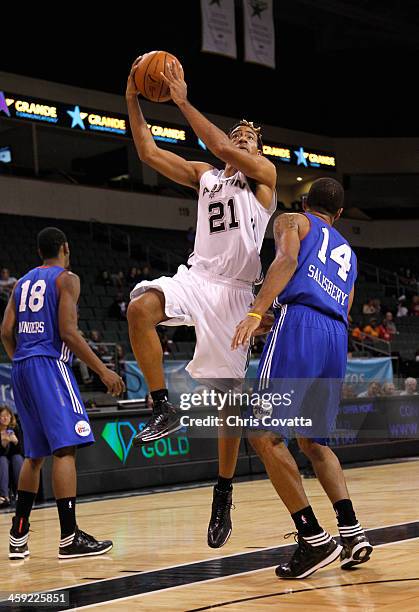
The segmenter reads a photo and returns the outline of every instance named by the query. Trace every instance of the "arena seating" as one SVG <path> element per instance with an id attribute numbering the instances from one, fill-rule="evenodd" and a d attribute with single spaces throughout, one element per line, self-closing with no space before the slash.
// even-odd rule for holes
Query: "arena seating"
<path id="1" fill-rule="evenodd" d="M 1 248 L 0 267 L 8 267 L 12 275 L 18 277 L 39 263 L 36 253 L 36 236 L 39 230 L 47 225 L 57 225 L 66 233 L 70 241 L 72 269 L 81 276 L 82 290 L 79 306 L 79 328 L 87 334 L 95 329 L 101 332 L 103 341 L 121 344 L 126 357 L 132 358 L 126 320 L 116 320 L 109 317 L 108 310 L 116 294 L 122 290 L 126 301 L 129 295 L 129 287 L 104 286 L 99 279 L 101 271 L 108 270 L 111 274 L 122 270 L 126 275 L 131 266 L 150 265 L 154 277 L 164 274 L 172 275 L 179 264 L 186 261 L 188 248 L 186 232 L 136 227 L 116 226 L 108 227 L 96 221 L 87 222 L 7 215 L 0 215 L 0 240 Z M 395 311 L 397 300 L 395 288 L 372 281 L 371 262 L 385 261 L 387 266 L 391 266 L 393 254 L 381 251 L 376 255 L 372 249 L 359 249 L 358 258 L 361 262 L 352 317 L 355 322 L 365 324 L 370 317 L 362 314 L 362 304 L 371 298 L 379 298 L 386 309 Z M 419 316 L 395 320 L 400 332 L 392 343 L 391 350 L 406 360 L 414 360 L 416 351 L 419 347 Z M 194 344 L 190 338 L 176 341 L 176 337 L 170 345 L 171 353 L 165 358 L 188 359 L 192 356 Z M 273 240 L 266 239 L 262 251 L 262 260 L 266 269 L 273 256 Z M 4 348 L 0 345 L 0 361 L 7 361 Z M 176 329 L 166 328 L 167 335 L 172 340 Z M 369 264 L 363 270 L 362 257 L 368 257 Z M 404 261 L 398 250 L 397 262 Z M 411 257 L 410 248 L 407 260 Z"/>

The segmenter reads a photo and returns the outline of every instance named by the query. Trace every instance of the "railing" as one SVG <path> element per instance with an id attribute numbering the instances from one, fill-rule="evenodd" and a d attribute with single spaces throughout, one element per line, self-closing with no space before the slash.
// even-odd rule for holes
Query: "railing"
<path id="1" fill-rule="evenodd" d="M 164 264 L 168 273 L 176 272 L 178 265 L 185 263 L 186 257 L 183 257 L 171 251 L 150 244 L 142 246 L 145 251 L 147 264 L 151 267 L 157 268 L 161 268 L 160 264 Z"/>
<path id="2" fill-rule="evenodd" d="M 361 272 L 374 279 L 376 283 L 395 290 L 398 297 L 407 292 L 417 292 L 418 288 L 404 282 L 400 276 L 395 272 L 386 269 L 380 268 L 378 266 L 360 260 L 359 264 L 359 268 Z"/>
<path id="3" fill-rule="evenodd" d="M 130 234 L 119 228 L 101 222 L 92 218 L 89 222 L 90 236 L 92 241 L 97 240 L 107 241 L 110 248 L 114 248 L 115 246 L 124 247 L 129 257 L 135 252 L 137 246 L 140 247 L 144 255 L 141 256 L 150 267 L 171 273 L 175 272 L 178 266 L 186 262 L 186 257 L 174 251 L 165 249 L 150 243 L 145 243 L 141 239 L 138 244 L 132 242 Z"/>
<path id="4" fill-rule="evenodd" d="M 368 334 L 363 333 L 363 337 L 359 338 L 355 338 L 351 336 L 351 340 L 354 347 L 359 351 L 373 353 L 377 355 L 390 356 L 391 354 L 391 342 L 385 340 Z"/>
<path id="5" fill-rule="evenodd" d="M 90 237 L 92 241 L 96 239 L 106 240 L 108 243 L 110 248 L 117 246 L 122 246 L 126 251 L 129 257 L 131 257 L 131 237 L 128 232 L 108 224 L 103 223 L 96 219 L 93 218 L 89 220 Z"/>

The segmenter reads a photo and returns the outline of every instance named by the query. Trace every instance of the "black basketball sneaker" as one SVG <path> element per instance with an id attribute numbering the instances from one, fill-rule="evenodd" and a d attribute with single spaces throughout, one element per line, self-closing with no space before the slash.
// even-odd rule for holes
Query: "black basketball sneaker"
<path id="1" fill-rule="evenodd" d="M 348 527 L 339 527 L 340 539 L 343 548 L 340 556 L 341 568 L 347 570 L 357 565 L 367 562 L 371 555 L 373 548 L 360 524 L 358 522 L 356 525 Z"/>
<path id="2" fill-rule="evenodd" d="M 75 533 L 61 540 L 60 542 L 58 558 L 61 559 L 66 559 L 79 557 L 94 556 L 104 554 L 111 550 L 114 544 L 109 540 L 102 541 L 98 541 L 92 536 L 82 531 L 76 526 Z"/>
<path id="3" fill-rule="evenodd" d="M 313 536 L 304 537 L 295 532 L 286 534 L 285 539 L 293 534 L 298 546 L 289 562 L 277 567 L 275 572 L 278 577 L 284 579 L 301 579 L 306 578 L 319 569 L 323 568 L 337 559 L 343 549 L 327 532 L 323 531 Z"/>
<path id="4" fill-rule="evenodd" d="M 208 528 L 207 542 L 209 547 L 214 548 L 222 547 L 229 540 L 232 530 L 232 525 L 230 513 L 232 505 L 232 490 L 228 491 L 221 490 L 214 487 L 211 517 Z"/>
<path id="5" fill-rule="evenodd" d="M 162 400 L 164 401 L 155 402 L 152 415 L 145 427 L 133 438 L 133 446 L 139 446 L 146 443 L 160 439 L 173 433 L 182 428 L 180 421 L 180 411 L 172 405 L 168 400 Z"/>
<path id="6" fill-rule="evenodd" d="M 12 522 L 12 527 L 10 531 L 9 542 L 9 559 L 14 560 L 19 560 L 24 559 L 29 556 L 28 540 L 29 536 L 29 522 L 24 519 L 17 519 L 17 517 L 13 517 Z"/>

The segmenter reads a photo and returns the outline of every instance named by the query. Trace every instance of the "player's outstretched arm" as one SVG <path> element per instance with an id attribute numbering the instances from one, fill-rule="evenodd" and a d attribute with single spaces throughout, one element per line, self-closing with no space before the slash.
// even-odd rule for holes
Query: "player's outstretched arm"
<path id="1" fill-rule="evenodd" d="M 126 99 L 131 130 L 138 155 L 142 161 L 166 177 L 178 183 L 198 190 L 200 179 L 203 173 L 212 168 L 208 163 L 189 161 L 169 151 L 164 150 L 157 147 L 149 129 L 140 107 L 138 99 L 138 92 L 135 85 L 134 74 L 137 65 L 141 58 L 140 56 L 133 64 L 128 80 L 126 94 Z"/>
<path id="2" fill-rule="evenodd" d="M 125 389 L 124 382 L 120 376 L 105 366 L 103 362 L 98 358 L 78 331 L 77 322 L 77 304 L 80 293 L 80 281 L 78 276 L 70 272 L 65 272 L 57 278 L 57 286 L 59 293 L 59 308 L 58 313 L 60 337 L 77 357 L 82 361 L 92 370 L 97 373 L 108 390 L 114 396 L 121 395 Z"/>
<path id="3" fill-rule="evenodd" d="M 276 186 L 276 169 L 274 164 L 261 155 L 252 155 L 246 151 L 235 146 L 224 132 L 212 123 L 194 107 L 190 103 L 187 98 L 187 86 L 175 63 L 168 65 L 168 75 L 161 74 L 170 88 L 171 96 L 191 126 L 195 133 L 206 145 L 216 157 L 229 164 L 249 177 L 273 190 Z"/>
<path id="4" fill-rule="evenodd" d="M 250 311 L 253 315 L 247 316 L 237 327 L 231 345 L 232 349 L 249 342 L 252 335 L 258 327 L 264 314 L 269 308 L 277 295 L 281 293 L 294 274 L 298 264 L 298 256 L 300 248 L 299 225 L 299 215 L 294 213 L 286 213 L 277 217 L 274 224 L 274 235 L 276 246 L 276 255 L 267 272 L 265 279 Z"/>
<path id="5" fill-rule="evenodd" d="M 16 316 L 15 308 L 14 291 L 13 291 L 10 297 L 4 313 L 3 321 L 1 327 L 1 339 L 6 351 L 8 357 L 12 360 L 15 352 L 16 346 L 15 334 Z"/>

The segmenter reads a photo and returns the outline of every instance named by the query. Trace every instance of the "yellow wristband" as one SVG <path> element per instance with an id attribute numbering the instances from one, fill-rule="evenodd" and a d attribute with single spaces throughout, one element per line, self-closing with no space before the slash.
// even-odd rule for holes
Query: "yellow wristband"
<path id="1" fill-rule="evenodd" d="M 254 317 L 260 320 L 260 321 L 262 320 L 262 316 L 260 314 L 252 312 L 248 312 L 247 315 L 248 316 Z"/>

